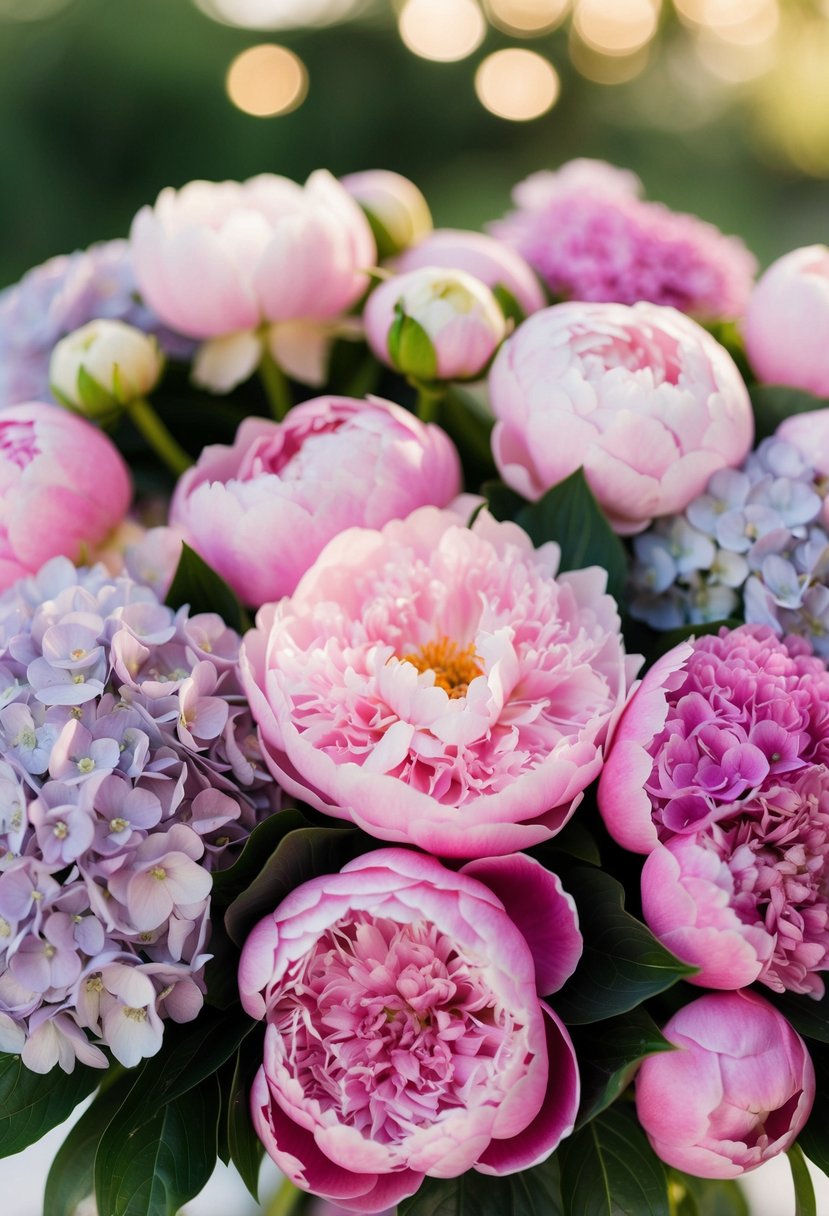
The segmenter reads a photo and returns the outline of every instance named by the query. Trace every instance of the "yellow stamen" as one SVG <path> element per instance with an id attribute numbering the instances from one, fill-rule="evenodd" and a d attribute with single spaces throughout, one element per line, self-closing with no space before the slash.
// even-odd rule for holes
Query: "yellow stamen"
<path id="1" fill-rule="evenodd" d="M 458 698 L 466 695 L 469 683 L 483 673 L 473 642 L 463 648 L 450 637 L 444 635 L 434 641 L 424 643 L 417 651 L 401 656 L 402 661 L 411 663 L 419 672 L 433 671 L 435 676 L 435 685 L 441 688 L 452 698 Z"/>

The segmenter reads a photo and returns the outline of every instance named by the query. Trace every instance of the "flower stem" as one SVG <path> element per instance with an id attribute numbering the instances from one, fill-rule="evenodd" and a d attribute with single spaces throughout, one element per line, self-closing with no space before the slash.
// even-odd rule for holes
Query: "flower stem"
<path id="1" fill-rule="evenodd" d="M 139 398 L 126 405 L 126 411 L 136 428 L 159 457 L 176 476 L 180 475 L 194 463 L 191 457 L 172 435 L 155 410 L 145 399 Z"/>
<path id="2" fill-rule="evenodd" d="M 268 1206 L 266 1216 L 289 1216 L 303 1193 L 286 1177 Z"/>
<path id="3" fill-rule="evenodd" d="M 416 411 L 418 418 L 425 423 L 437 421 L 440 405 L 446 394 L 446 386 L 427 386 L 421 383 L 416 383 L 417 392 Z"/>
<path id="4" fill-rule="evenodd" d="M 273 417 L 277 421 L 281 421 L 285 418 L 293 403 L 288 382 L 283 372 L 269 351 L 265 348 L 258 369 L 260 378 L 266 394 Z"/>

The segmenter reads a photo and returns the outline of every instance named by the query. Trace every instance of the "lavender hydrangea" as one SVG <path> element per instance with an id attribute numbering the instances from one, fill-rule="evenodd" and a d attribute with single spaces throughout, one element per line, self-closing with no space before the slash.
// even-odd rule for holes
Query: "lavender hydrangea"
<path id="1" fill-rule="evenodd" d="M 95 318 L 120 320 L 156 336 L 165 352 L 173 358 L 189 358 L 194 348 L 192 341 L 162 326 L 157 317 L 139 302 L 127 241 L 114 240 L 94 245 L 87 250 L 55 257 L 27 272 L 21 281 L 0 291 L 0 408 L 33 400 L 53 401 L 49 383 L 49 357 L 58 340 Z"/>
<path id="2" fill-rule="evenodd" d="M 229 863 L 256 822 L 277 807 L 278 790 L 261 763 L 253 725 L 237 676 L 238 635 L 214 614 L 193 615 L 164 606 L 153 591 L 126 576 L 112 577 L 102 565 L 80 571 L 59 557 L 0 597 L 0 1050 L 20 1052 L 27 1067 L 44 1073 L 56 1063 L 69 1072 L 76 1061 L 105 1068 L 104 1045 L 125 1067 L 159 1051 L 164 1018 L 191 1021 L 202 1006 L 213 870 Z"/>
<path id="3" fill-rule="evenodd" d="M 683 515 L 665 517 L 634 540 L 631 614 L 659 630 L 714 621 L 737 615 L 752 623 L 768 625 L 780 636 L 791 634 L 802 636 L 825 658 L 829 654 L 829 536 L 821 522 L 826 482 L 793 444 L 773 437 L 764 441 L 749 457 L 741 470 L 720 470 L 709 481 L 706 492 L 690 503 Z"/>

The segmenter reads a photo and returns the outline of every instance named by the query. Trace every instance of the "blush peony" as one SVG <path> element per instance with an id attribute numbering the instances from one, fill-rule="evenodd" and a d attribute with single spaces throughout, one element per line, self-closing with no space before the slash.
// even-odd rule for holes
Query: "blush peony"
<path id="1" fill-rule="evenodd" d="M 582 947 L 574 906 L 554 875 L 526 856 L 497 857 L 451 872 L 431 857 L 399 848 L 364 854 L 338 874 L 319 877 L 299 887 L 253 930 L 242 952 L 238 981 L 245 1010 L 267 1023 L 263 1064 L 254 1081 L 251 1103 L 254 1126 L 272 1158 L 295 1184 L 355 1212 L 379 1212 L 416 1191 L 425 1176 L 452 1178 L 472 1168 L 491 1175 L 510 1174 L 542 1162 L 573 1128 L 580 1093 L 573 1047 L 563 1025 L 540 997 L 558 989 L 575 969 Z"/>
<path id="2" fill-rule="evenodd" d="M 291 597 L 262 609 L 244 644 L 243 672 L 268 765 L 283 787 L 328 814 L 352 820 L 380 839 L 411 843 L 442 856 L 483 856 L 524 848 L 548 838 L 563 826 L 600 768 L 608 728 L 623 702 L 639 660 L 625 656 L 615 602 L 605 594 L 606 573 L 597 567 L 556 576 L 559 554 L 554 544 L 535 550 L 526 534 L 513 524 L 495 522 L 485 510 L 467 529 L 453 512 L 424 508 L 377 531 L 351 529 L 330 542 Z"/>

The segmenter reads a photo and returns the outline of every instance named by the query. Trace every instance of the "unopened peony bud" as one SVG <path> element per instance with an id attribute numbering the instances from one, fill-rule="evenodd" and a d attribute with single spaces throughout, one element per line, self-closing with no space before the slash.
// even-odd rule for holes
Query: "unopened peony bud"
<path id="1" fill-rule="evenodd" d="M 829 363 L 826 356 L 827 338 L 829 334 L 829 248 L 823 245 L 815 245 L 794 250 L 774 262 L 760 279 L 749 301 L 744 324 L 746 348 L 753 369 L 760 381 L 802 388 L 820 396 L 829 396 Z"/>
<path id="2" fill-rule="evenodd" d="M 493 293 L 476 278 L 461 271 L 422 268 L 381 283 L 369 299 L 364 316 L 368 342 L 377 357 L 406 375 L 421 381 L 475 379 L 482 374 L 506 335 L 506 322 Z"/>
<path id="3" fill-rule="evenodd" d="M 50 380 L 53 392 L 65 404 L 91 417 L 104 416 L 152 391 L 160 378 L 164 361 L 156 339 L 120 321 L 100 319 L 91 322 L 62 339 L 53 350 L 50 366 Z"/>
<path id="4" fill-rule="evenodd" d="M 364 211 L 374 234 L 380 258 L 384 258 L 395 254 L 418 242 L 432 230 L 432 218 L 427 201 L 417 186 L 404 176 L 387 170 L 369 170 L 348 175 L 341 179 L 341 183 Z"/>

